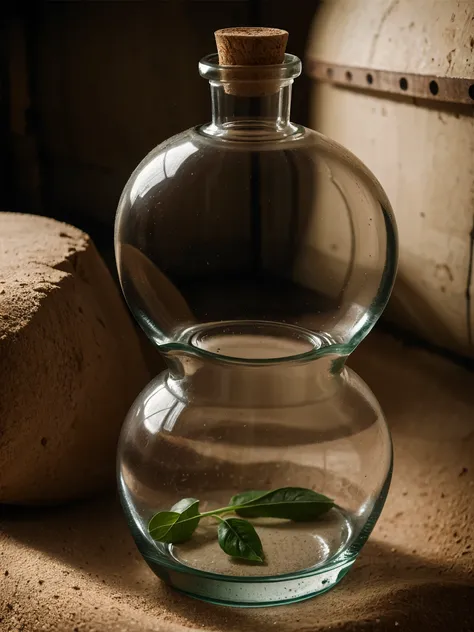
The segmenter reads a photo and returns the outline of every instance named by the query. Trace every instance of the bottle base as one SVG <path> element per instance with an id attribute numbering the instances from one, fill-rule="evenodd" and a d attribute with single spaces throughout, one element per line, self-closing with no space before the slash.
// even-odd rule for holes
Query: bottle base
<path id="1" fill-rule="evenodd" d="M 210 540 L 205 544 L 206 534 L 194 546 L 161 544 L 151 540 L 126 508 L 127 517 L 137 546 L 144 559 L 155 574 L 173 588 L 191 597 L 216 604 L 238 607 L 263 607 L 287 604 L 311 598 L 330 590 L 344 577 L 353 564 L 360 549 L 357 540 L 349 544 L 351 532 L 350 518 L 339 508 L 333 508 L 334 515 L 327 521 L 328 537 L 324 537 L 324 526 L 320 524 L 318 538 L 302 527 L 300 534 L 295 534 L 292 528 L 293 549 L 298 550 L 298 559 L 289 551 L 281 549 L 283 542 L 279 542 L 278 537 L 281 528 L 278 524 L 257 525 L 263 542 L 267 530 L 267 542 L 264 546 L 269 555 L 267 565 L 254 565 L 229 558 L 219 550 L 217 542 Z M 338 523 L 338 532 L 343 539 L 334 538 L 334 526 Z M 292 565 L 301 569 L 290 572 L 281 572 Z M 275 541 L 273 547 L 267 546 L 271 540 Z M 305 562 L 312 567 L 301 568 Z"/>
<path id="2" fill-rule="evenodd" d="M 172 565 L 164 565 L 162 558 L 159 562 L 151 547 L 145 545 L 146 549 L 139 547 L 145 560 L 155 574 L 175 589 L 191 597 L 211 603 L 236 607 L 264 607 L 288 604 L 312 598 L 331 589 L 344 577 L 354 563 L 356 557 L 343 554 L 329 563 L 316 569 L 300 571 L 283 575 L 247 576 L 224 575 L 202 571 L 176 562 Z"/>
<path id="3" fill-rule="evenodd" d="M 338 584 L 349 571 L 355 559 L 327 569 L 323 568 L 310 575 L 296 573 L 290 576 L 266 577 L 251 581 L 232 581 L 228 578 L 211 579 L 185 576 L 175 572 L 170 574 L 165 581 L 176 590 L 190 597 L 213 604 L 225 606 L 250 608 L 286 605 L 310 599 L 326 592 Z"/>

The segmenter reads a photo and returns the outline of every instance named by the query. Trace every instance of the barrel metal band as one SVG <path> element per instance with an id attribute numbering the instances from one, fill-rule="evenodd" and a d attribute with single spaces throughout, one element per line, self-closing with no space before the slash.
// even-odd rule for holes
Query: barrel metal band
<path id="1" fill-rule="evenodd" d="M 365 91 L 381 92 L 438 101 L 474 105 L 474 78 L 457 78 L 387 71 L 355 66 L 334 64 L 310 58 L 306 63 L 306 69 L 309 76 L 313 78 L 349 88 L 363 89 Z"/>

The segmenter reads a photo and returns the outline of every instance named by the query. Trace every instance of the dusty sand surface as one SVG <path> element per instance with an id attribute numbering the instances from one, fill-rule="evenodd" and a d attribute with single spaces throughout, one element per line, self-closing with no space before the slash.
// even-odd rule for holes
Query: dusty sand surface
<path id="1" fill-rule="evenodd" d="M 333 590 L 317 598 L 291 606 L 263 609 L 232 609 L 205 604 L 177 594 L 159 581 L 142 561 L 129 534 L 116 499 L 101 499 L 50 510 L 2 509 L 0 529 L 0 630 L 93 632 L 138 631 L 189 632 L 193 631 L 264 632 L 271 630 L 286 632 L 393 630 L 423 632 L 474 632 L 474 374 L 427 352 L 406 347 L 384 335 L 372 334 L 350 363 L 374 389 L 388 417 L 395 444 L 395 474 L 386 507 L 372 536 L 349 575 Z"/>

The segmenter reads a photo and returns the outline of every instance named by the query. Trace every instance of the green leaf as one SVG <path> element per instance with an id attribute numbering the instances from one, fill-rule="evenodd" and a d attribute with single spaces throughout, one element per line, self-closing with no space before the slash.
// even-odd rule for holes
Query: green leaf
<path id="1" fill-rule="evenodd" d="M 266 492 L 250 491 L 236 495 L 231 499 L 230 504 L 235 507 L 235 511 L 239 516 L 252 518 L 267 517 L 289 519 L 295 521 L 305 521 L 317 518 L 330 510 L 335 505 L 332 499 L 309 489 L 294 487 L 288 487 Z"/>
<path id="2" fill-rule="evenodd" d="M 264 558 L 263 548 L 260 539 L 253 526 L 245 520 L 234 518 L 225 519 L 221 519 L 218 529 L 218 541 L 222 550 L 230 556 L 252 561 L 263 562 Z"/>
<path id="3" fill-rule="evenodd" d="M 180 501 L 174 505 L 170 511 L 160 512 L 154 515 L 150 521 L 148 527 L 148 531 L 153 539 L 160 542 L 174 544 L 183 542 L 190 539 L 193 533 L 197 527 L 200 519 L 199 510 L 199 500 L 192 498 L 188 498 Z"/>
<path id="4" fill-rule="evenodd" d="M 234 506 L 238 505 L 242 505 L 254 500 L 259 497 L 263 496 L 268 493 L 268 490 L 264 491 L 248 491 L 240 493 L 232 497 L 229 502 L 229 505 Z"/>

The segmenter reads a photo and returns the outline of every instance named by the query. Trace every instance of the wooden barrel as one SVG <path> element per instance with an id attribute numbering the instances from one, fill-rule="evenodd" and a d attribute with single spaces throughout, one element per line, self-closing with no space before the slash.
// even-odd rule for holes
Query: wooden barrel
<path id="1" fill-rule="evenodd" d="M 312 92 L 311 126 L 349 148 L 372 169 L 384 187 L 393 205 L 400 231 L 400 260 L 398 278 L 387 315 L 392 321 L 437 345 L 467 356 L 474 356 L 474 5 L 470 0 L 370 0 L 334 0 L 322 4 L 315 17 L 309 40 L 305 69 L 314 80 Z"/>

